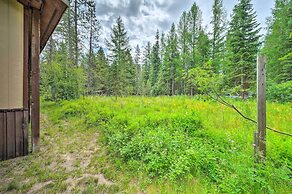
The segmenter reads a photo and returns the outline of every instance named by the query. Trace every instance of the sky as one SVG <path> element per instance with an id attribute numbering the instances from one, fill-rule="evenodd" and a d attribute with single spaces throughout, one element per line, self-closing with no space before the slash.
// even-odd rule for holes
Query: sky
<path id="1" fill-rule="evenodd" d="M 212 12 L 212 8 L 213 0 L 96 0 L 96 12 L 98 19 L 101 23 L 102 29 L 100 40 L 101 46 L 104 46 L 105 38 L 109 39 L 112 26 L 115 22 L 118 16 L 121 16 L 125 24 L 132 48 L 138 44 L 143 47 L 149 41 L 153 42 L 157 29 L 161 32 L 168 32 L 173 22 L 177 24 L 183 11 L 188 11 L 194 2 L 196 2 L 202 12 L 203 26 L 209 26 L 207 29 L 209 32 Z M 257 13 L 257 20 L 261 25 L 262 29 L 266 27 L 265 22 L 267 17 L 271 16 L 271 9 L 273 8 L 275 0 L 251 0 Z M 229 19 L 234 6 L 239 0 L 223 0 L 224 6 L 227 12 L 228 18 Z M 265 32 L 263 29 L 261 33 Z"/>

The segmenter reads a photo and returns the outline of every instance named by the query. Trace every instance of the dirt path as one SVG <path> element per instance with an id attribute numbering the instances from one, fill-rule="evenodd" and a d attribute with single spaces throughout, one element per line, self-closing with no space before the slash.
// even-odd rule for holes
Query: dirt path
<path id="1" fill-rule="evenodd" d="M 18 192 L 23 193 L 79 193 L 83 192 L 92 193 L 96 191 L 102 191 L 99 193 L 114 193 L 117 189 L 116 183 L 106 177 L 103 171 L 104 168 L 98 165 L 98 158 L 104 153 L 98 143 L 99 135 L 97 131 L 92 129 L 88 129 L 79 121 L 70 121 L 70 123 L 63 121 L 57 124 L 51 124 L 45 115 L 42 115 L 41 124 L 42 128 L 41 135 L 41 151 L 24 157 L 6 161 L 0 163 L 0 193 L 14 193 Z"/>

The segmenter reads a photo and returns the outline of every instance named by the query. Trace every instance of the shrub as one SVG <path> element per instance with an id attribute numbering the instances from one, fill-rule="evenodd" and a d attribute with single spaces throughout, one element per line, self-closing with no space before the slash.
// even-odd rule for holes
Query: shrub
<path id="1" fill-rule="evenodd" d="M 267 94 L 267 98 L 270 100 L 282 102 L 292 102 L 292 81 L 288 81 L 280 84 L 275 84 L 268 87 Z"/>

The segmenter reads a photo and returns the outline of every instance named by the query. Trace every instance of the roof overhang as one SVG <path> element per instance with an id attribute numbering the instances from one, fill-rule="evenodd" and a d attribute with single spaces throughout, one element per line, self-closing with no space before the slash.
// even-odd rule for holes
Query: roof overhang
<path id="1" fill-rule="evenodd" d="M 27 7 L 31 7 L 37 9 L 41 9 L 42 4 L 42 0 L 17 0 L 17 1 Z"/>
<path id="2" fill-rule="evenodd" d="M 69 4 L 67 0 L 16 0 L 20 3 L 27 7 L 28 7 L 40 10 L 40 50 L 42 51 L 44 48 L 46 44 L 59 22 L 63 14 L 67 8 Z"/>

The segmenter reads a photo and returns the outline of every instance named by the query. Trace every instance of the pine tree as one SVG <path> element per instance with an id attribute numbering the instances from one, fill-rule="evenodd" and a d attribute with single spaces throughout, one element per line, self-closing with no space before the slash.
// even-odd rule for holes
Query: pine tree
<path id="1" fill-rule="evenodd" d="M 56 43 L 54 39 L 53 34 L 49 39 L 48 43 L 43 52 L 43 53 L 47 53 L 45 54 L 45 58 L 42 60 L 49 64 L 51 64 L 53 60 L 56 53 Z"/>
<path id="2" fill-rule="evenodd" d="M 173 23 L 167 39 L 165 54 L 163 63 L 160 68 L 159 77 L 156 88 L 156 95 L 163 94 L 164 94 L 166 91 L 168 95 L 176 95 L 177 84 L 178 72 L 179 59 L 178 42 L 175 26 Z"/>
<path id="3" fill-rule="evenodd" d="M 224 58 L 225 40 L 227 19 L 226 16 L 226 12 L 223 7 L 223 0 L 214 0 L 214 2 L 212 10 L 213 14 L 211 23 L 212 25 L 212 29 L 211 50 L 211 55 L 213 71 L 218 74 L 221 71 Z"/>
<path id="4" fill-rule="evenodd" d="M 179 24 L 178 27 L 178 42 L 180 51 L 182 68 L 183 83 L 183 94 L 186 95 L 187 93 L 187 81 L 189 77 L 189 72 L 191 60 L 190 47 L 190 40 L 191 35 L 188 23 L 188 17 L 187 12 L 183 12 L 180 18 Z"/>
<path id="5" fill-rule="evenodd" d="M 67 21 L 66 25 L 68 46 L 70 63 L 76 67 L 78 67 L 80 50 L 79 46 L 80 44 L 80 32 L 78 27 L 80 24 L 80 20 L 81 15 L 78 13 L 82 13 L 81 6 L 84 2 L 81 1 L 83 0 L 69 0 L 69 8 L 68 6 L 67 12 L 65 16 Z"/>
<path id="6" fill-rule="evenodd" d="M 79 41 L 78 32 L 78 7 L 79 3 L 78 0 L 75 0 L 73 1 L 74 5 L 74 13 L 73 11 L 74 17 L 73 15 L 74 21 L 74 40 L 75 56 L 75 66 L 78 66 L 79 58 L 79 50 L 78 46 Z"/>
<path id="7" fill-rule="evenodd" d="M 160 44 L 160 60 L 162 63 L 163 59 L 166 45 L 165 40 L 165 33 L 163 32 L 161 33 Z"/>
<path id="8" fill-rule="evenodd" d="M 256 14 L 252 7 L 251 0 L 240 0 L 238 4 L 234 6 L 232 18 L 229 28 L 227 36 L 227 46 L 228 62 L 226 67 L 225 65 L 225 73 L 227 74 L 229 87 L 233 88 L 235 92 L 240 92 L 242 98 L 246 98 L 248 94 L 251 89 L 255 84 L 256 76 L 256 56 L 259 49 L 259 40 L 260 36 L 258 35 L 260 30 L 259 25 L 256 20 Z"/>
<path id="9" fill-rule="evenodd" d="M 159 71 L 161 62 L 160 59 L 160 47 L 159 40 L 160 42 L 159 36 L 159 32 L 157 29 L 156 37 L 156 41 L 151 50 L 150 66 L 149 81 L 148 85 L 150 84 L 151 87 L 153 87 L 157 81 Z"/>
<path id="10" fill-rule="evenodd" d="M 143 80 L 143 87 L 142 91 L 143 95 L 150 95 L 151 88 L 149 79 L 150 75 L 150 71 L 151 65 L 150 67 L 151 50 L 151 45 L 148 41 L 144 49 L 143 56 L 143 64 L 142 68 Z"/>
<path id="11" fill-rule="evenodd" d="M 103 95 L 108 95 L 109 91 L 108 92 L 109 84 L 109 67 L 107 59 L 104 52 L 103 48 L 99 48 L 95 58 L 97 59 L 95 60 L 96 68 L 92 71 L 94 71 L 94 77 L 95 83 L 94 81 L 94 86 L 96 93 L 94 94 Z"/>
<path id="12" fill-rule="evenodd" d="M 168 67 L 166 65 L 165 61 L 163 62 L 160 67 L 160 69 L 158 75 L 157 82 L 153 88 L 153 93 L 151 94 L 157 96 L 160 95 L 169 95 L 169 74 Z M 167 54 L 164 55 L 164 60 L 166 59 Z M 166 50 L 165 52 L 167 52 Z"/>
<path id="13" fill-rule="evenodd" d="M 43 97 L 47 100 L 57 101 L 64 100 L 68 100 L 78 98 L 82 92 L 81 86 L 83 85 L 83 79 L 79 79 L 83 77 L 83 72 L 81 68 L 67 68 L 67 45 L 63 42 L 61 42 L 58 47 L 52 60 L 50 64 L 45 61 L 43 61 L 41 65 L 41 75 L 42 73 L 41 82 L 41 93 Z"/>
<path id="14" fill-rule="evenodd" d="M 142 83 L 143 83 L 142 79 L 142 75 L 141 58 L 141 53 L 139 45 L 137 45 L 135 50 L 135 54 L 134 61 L 136 67 L 135 78 L 135 94 L 137 95 L 141 95 L 142 91 Z"/>
<path id="15" fill-rule="evenodd" d="M 124 60 L 121 67 L 121 72 L 122 90 L 122 94 L 125 95 L 135 95 L 135 85 L 136 81 L 135 78 L 136 78 L 135 74 L 136 70 L 136 66 L 134 62 L 133 58 L 131 54 L 131 49 L 129 48 L 125 51 Z"/>
<path id="16" fill-rule="evenodd" d="M 74 51 L 75 50 L 73 42 L 75 41 L 74 33 L 74 29 L 72 24 L 73 20 L 72 16 L 72 10 L 71 3 L 60 22 L 60 24 L 58 25 L 56 30 L 53 35 L 55 34 L 57 35 L 65 42 L 67 51 L 67 65 L 71 67 L 75 66 L 76 67 L 74 64 L 74 60 L 75 56 Z"/>
<path id="17" fill-rule="evenodd" d="M 189 13 L 189 25 L 191 36 L 191 41 L 190 39 L 191 45 L 191 50 L 192 60 L 191 67 L 195 67 L 197 62 L 196 61 L 197 56 L 196 55 L 196 50 L 199 33 L 202 27 L 201 28 L 202 20 L 202 15 L 201 11 L 197 5 L 198 4 L 194 3 Z"/>
<path id="18" fill-rule="evenodd" d="M 200 67 L 201 66 L 205 64 L 205 63 L 209 61 L 210 57 L 210 49 L 211 51 L 210 45 L 210 41 L 208 36 L 206 32 L 202 29 L 199 33 L 197 47 L 197 52 L 198 54 L 197 61 Z"/>
<path id="19" fill-rule="evenodd" d="M 267 71 L 268 79 L 278 83 L 286 82 L 287 81 L 292 80 L 292 24 L 291 20 L 292 16 L 292 0 L 276 0 L 275 7 L 273 10 L 273 16 L 268 23 L 268 33 L 266 37 L 263 51 L 267 56 L 268 60 L 267 61 Z"/>
<path id="20" fill-rule="evenodd" d="M 95 58 L 96 52 L 99 46 L 98 43 L 99 42 L 100 30 L 101 29 L 99 21 L 97 19 L 95 11 L 95 5 L 96 5 L 94 0 L 88 0 L 85 5 L 86 10 L 84 10 L 84 26 L 86 30 L 85 36 L 83 38 L 87 40 L 89 40 L 88 44 L 87 63 L 85 69 L 86 69 L 87 89 L 88 94 L 94 94 L 97 88 L 95 88 L 97 80 L 95 75 L 97 66 Z"/>
<path id="21" fill-rule="evenodd" d="M 83 69 L 75 64 L 76 54 L 76 41 L 78 41 L 78 35 L 76 36 L 74 24 L 75 13 L 74 10 L 74 1 L 71 1 L 69 7 L 65 13 L 58 26 L 50 39 L 49 47 L 45 49 L 44 54 L 43 52 L 44 57 L 41 63 L 42 78 L 42 95 L 46 92 L 45 96 L 49 99 L 55 101 L 65 99 L 69 100 L 70 99 L 77 98 L 83 93 L 84 79 L 84 74 Z"/>
<path id="22" fill-rule="evenodd" d="M 172 25 L 169 37 L 168 47 L 170 47 L 170 58 L 171 56 L 169 63 L 170 61 L 170 75 L 171 91 L 170 93 L 172 96 L 176 94 L 176 80 L 178 76 L 178 68 L 179 58 L 178 43 L 176 31 L 175 26 L 173 23 Z"/>
<path id="23" fill-rule="evenodd" d="M 133 84 L 134 79 L 131 77 L 135 77 L 133 72 L 135 72 L 135 66 L 133 65 L 133 61 L 130 52 L 129 42 L 129 38 L 127 37 L 127 33 L 125 29 L 124 24 L 120 16 L 118 18 L 115 25 L 112 28 L 112 32 L 110 36 L 110 41 L 106 40 L 109 52 L 110 72 L 111 94 L 117 96 L 123 95 L 131 93 L 132 88 L 134 83 Z"/>
<path id="24" fill-rule="evenodd" d="M 198 66 L 197 59 L 198 58 L 197 53 L 197 43 L 199 35 L 199 33 L 202 27 L 201 28 L 202 22 L 202 15 L 201 11 L 197 5 L 198 4 L 194 3 L 191 8 L 191 9 L 188 14 L 189 22 L 189 27 L 191 36 L 190 39 L 190 45 L 191 57 L 190 68 L 194 68 L 194 67 Z M 194 95 L 194 87 L 189 80 L 188 80 L 190 91 L 190 95 Z"/>
<path id="25" fill-rule="evenodd" d="M 167 81 L 168 81 L 167 77 L 169 77 L 168 74 L 168 70 L 167 68 L 164 60 L 166 59 L 167 45 L 165 38 L 165 34 L 163 33 L 162 32 L 161 43 L 161 47 L 160 52 L 161 58 L 160 56 L 161 62 L 161 63 L 159 67 L 159 71 L 157 77 L 157 81 L 152 88 L 152 95 L 156 96 L 161 95 L 167 95 L 169 94 L 169 90 Z"/>

